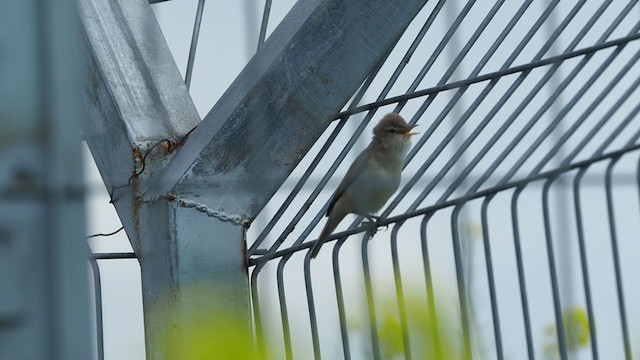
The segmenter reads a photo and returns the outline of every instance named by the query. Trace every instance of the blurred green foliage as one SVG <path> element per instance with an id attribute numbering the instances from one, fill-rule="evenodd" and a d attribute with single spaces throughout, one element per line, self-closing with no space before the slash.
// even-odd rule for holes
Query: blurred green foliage
<path id="1" fill-rule="evenodd" d="M 162 352 L 166 359 L 210 360 L 215 359 L 251 360 L 274 358 L 266 351 L 258 354 L 248 332 L 248 320 L 239 309 L 211 305 L 212 289 L 196 287 L 185 291 L 190 310 L 181 315 L 165 307 L 157 307 L 166 314 L 166 323 L 162 344 Z M 413 358 L 429 360 L 465 359 L 462 343 L 462 331 L 459 327 L 460 321 L 442 309 L 433 314 L 425 296 L 412 292 L 405 292 L 405 302 L 407 317 L 407 325 Z M 395 297 L 379 299 L 376 303 L 380 305 L 378 315 L 378 331 L 382 357 L 389 360 L 403 359 L 405 353 L 402 330 L 397 303 Z M 589 330 L 590 326 L 585 309 L 581 307 L 573 307 L 563 311 L 563 321 L 567 350 L 573 352 L 589 346 L 590 338 Z M 559 359 L 556 325 L 552 324 L 545 328 L 542 350 L 545 359 Z M 357 319 L 349 318 L 350 331 L 368 334 L 368 330 Z"/>
<path id="2" fill-rule="evenodd" d="M 165 314 L 166 324 L 162 342 L 162 352 L 165 359 L 170 360 L 232 360 L 251 360 L 268 359 L 266 353 L 258 353 L 251 339 L 251 334 L 246 330 L 250 328 L 249 321 L 243 311 L 244 307 L 235 308 L 226 304 L 213 304 L 211 300 L 216 297 L 211 294 L 217 290 L 215 285 L 194 287 L 182 290 L 183 294 L 182 298 L 188 305 L 182 314 L 160 305 L 157 309 Z"/>
<path id="3" fill-rule="evenodd" d="M 406 292 L 405 301 L 409 336 L 411 345 L 411 354 L 414 359 L 437 360 L 464 359 L 461 337 L 461 331 L 453 326 L 460 323 L 458 319 L 453 319 L 444 312 L 440 312 L 436 315 L 431 313 L 425 296 L 412 292 Z M 404 348 L 402 331 L 397 303 L 391 299 L 381 299 L 379 303 L 383 304 L 380 311 L 381 315 L 378 317 L 379 325 L 379 336 L 383 359 L 404 359 L 405 350 Z"/>
<path id="4" fill-rule="evenodd" d="M 583 307 L 572 307 L 565 310 L 562 315 L 566 347 L 568 352 L 574 352 L 579 350 L 588 346 L 590 341 L 590 326 L 586 311 Z M 542 348 L 545 358 L 550 359 L 560 359 L 557 337 L 557 329 L 555 324 L 551 324 L 546 327 L 544 332 L 545 338 Z"/>
<path id="5" fill-rule="evenodd" d="M 164 355 L 169 359 L 209 360 L 214 359 L 262 359 L 266 357 L 256 354 L 250 342 L 246 341 L 245 326 L 240 323 L 238 318 L 230 314 L 211 313 L 198 318 L 194 318 L 182 322 L 181 327 L 188 327 L 188 336 L 182 336 L 179 342 L 165 341 Z"/>

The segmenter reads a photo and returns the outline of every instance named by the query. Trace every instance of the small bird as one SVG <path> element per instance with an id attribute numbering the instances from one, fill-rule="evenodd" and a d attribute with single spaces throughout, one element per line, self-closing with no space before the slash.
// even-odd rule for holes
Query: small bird
<path id="1" fill-rule="evenodd" d="M 361 152 L 350 167 L 334 194 L 328 208 L 326 215 L 328 219 L 318 239 L 310 251 L 310 257 L 315 259 L 321 247 L 345 216 L 350 213 L 361 215 L 372 221 L 372 219 L 380 220 L 380 217 L 371 214 L 378 212 L 400 185 L 403 162 L 411 144 L 410 136 L 418 134 L 410 131 L 417 125 L 409 125 L 398 113 L 389 113 L 382 118 L 373 130 L 373 137 L 366 149 Z"/>

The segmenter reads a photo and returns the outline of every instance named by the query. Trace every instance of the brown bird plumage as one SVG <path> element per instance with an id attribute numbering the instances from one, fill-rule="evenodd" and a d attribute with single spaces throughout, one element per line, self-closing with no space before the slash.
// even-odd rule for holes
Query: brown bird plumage
<path id="1" fill-rule="evenodd" d="M 352 213 L 364 216 L 368 218 L 377 218 L 371 214 L 380 210 L 399 186 L 403 161 L 410 147 L 410 136 L 416 134 L 411 132 L 415 125 L 409 125 L 399 114 L 389 113 L 382 118 L 373 130 L 373 139 L 366 149 L 361 152 L 349 168 L 344 178 L 336 190 L 333 196 L 326 214 L 328 218 L 319 238 L 310 251 L 310 257 L 314 259 L 323 244 L 347 214 Z"/>

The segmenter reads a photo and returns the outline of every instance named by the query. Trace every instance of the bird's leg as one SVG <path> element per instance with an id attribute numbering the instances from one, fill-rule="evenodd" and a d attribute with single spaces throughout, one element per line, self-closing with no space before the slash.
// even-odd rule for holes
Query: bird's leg
<path id="1" fill-rule="evenodd" d="M 370 214 L 365 214 L 361 215 L 364 216 L 369 222 L 373 224 L 373 234 L 375 234 L 380 226 L 378 225 L 381 221 L 385 220 L 383 217 Z M 388 228 L 388 225 L 384 225 L 385 229 L 385 232 Z"/>
<path id="2" fill-rule="evenodd" d="M 365 214 L 364 217 L 368 219 L 368 221 L 372 222 L 373 223 L 380 221 L 382 218 L 378 216 L 369 214 Z"/>

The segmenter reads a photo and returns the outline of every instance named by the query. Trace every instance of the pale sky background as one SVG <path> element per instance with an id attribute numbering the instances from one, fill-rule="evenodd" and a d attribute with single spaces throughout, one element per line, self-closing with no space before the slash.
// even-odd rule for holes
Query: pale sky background
<path id="1" fill-rule="evenodd" d="M 264 1 L 209 1 L 205 6 L 190 94 L 202 118 L 234 79 L 255 51 Z M 624 358 L 615 289 L 602 173 L 608 162 L 593 165 L 580 191 L 600 356 L 607 359 Z M 139 268 L 136 260 L 101 260 L 106 359 L 144 360 L 144 337 Z M 512 237 L 510 203 L 513 191 L 498 194 L 489 209 L 489 225 L 505 358 L 525 359 L 526 351 Z M 629 326 L 635 357 L 640 356 L 640 286 L 636 279 L 640 266 L 636 259 L 640 251 L 640 216 L 638 185 L 633 179 L 638 163 L 638 152 L 623 157 L 616 167 L 614 197 Z M 544 329 L 554 323 L 541 206 L 541 182 L 528 186 L 521 196 L 518 208 L 533 334 L 538 358 L 545 341 Z M 561 280 L 561 296 L 566 307 L 585 307 L 578 251 L 572 192 L 562 194 L 555 186 L 550 199 L 557 265 Z M 469 234 L 466 247 L 470 252 L 471 292 L 475 309 L 475 351 L 489 359 L 495 358 L 495 353 L 480 221 L 480 200 L 467 204 L 465 215 Z M 451 209 L 442 209 L 435 214 L 428 228 L 430 253 L 441 315 L 458 321 L 456 284 L 451 245 Z M 324 358 L 341 358 L 334 289 L 328 245 L 312 268 L 317 309 L 320 323 L 320 336 Z M 152 6 L 177 64 L 184 76 L 197 0 L 173 0 Z M 303 253 L 297 253 L 288 264 L 285 279 L 295 358 L 310 358 L 312 354 L 302 268 Z M 89 233 L 109 232 L 121 226 L 90 155 L 86 150 L 86 177 L 92 191 L 87 198 L 89 213 Z M 341 253 L 343 281 L 347 308 L 352 320 L 362 319 L 364 312 L 360 240 L 348 240 Z M 274 274 L 277 260 L 261 271 L 260 298 L 268 335 L 276 358 L 283 358 L 282 334 Z M 424 292 L 418 232 L 421 217 L 408 221 L 401 231 L 400 254 L 405 287 Z M 389 95 L 403 94 L 457 13 L 464 3 L 457 0 L 439 15 L 430 37 L 426 39 Z M 370 249 L 375 294 L 393 302 L 393 276 L 389 246 L 391 228 L 376 235 Z M 482 83 L 472 87 L 422 149 L 404 176 L 405 180 L 420 166 L 486 84 Z M 546 5 L 547 1 L 535 0 L 529 12 L 480 74 L 497 70 L 520 38 Z M 640 47 L 634 41 L 605 73 L 596 87 L 581 100 L 563 122 L 564 129 L 589 105 L 598 92 Z M 586 123 L 567 143 L 564 153 L 578 142 L 636 77 L 640 66 L 635 66 L 594 114 L 594 120 Z M 578 58 L 567 62 L 516 121 L 515 128 L 520 128 L 578 62 Z M 466 78 L 501 29 L 495 26 L 487 29 L 453 78 Z M 365 97 L 364 103 L 374 100 L 414 36 L 403 38 Z M 431 166 L 418 185 L 392 214 L 401 214 L 456 150 L 455 140 Z M 546 57 L 562 52 L 601 1 L 589 1 Z M 511 76 L 500 82 L 461 131 L 469 134 L 516 77 Z M 576 49 L 592 45 L 627 1 L 616 0 Z M 253 224 L 248 237 L 250 244 L 291 189 L 284 185 Z M 93 252 L 131 251 L 126 235 L 122 232 L 113 237 L 90 240 Z M 436 84 L 458 50 L 448 47 L 417 89 L 423 89 Z M 478 2 L 461 28 L 458 42 L 463 45 L 489 9 L 489 2 Z M 631 100 L 593 140 L 590 146 L 577 157 L 587 158 L 636 103 Z M 289 246 L 333 192 L 332 187 L 322 194 L 283 246 Z M 513 64 L 528 63 L 549 35 L 543 27 Z M 536 126 L 496 173 L 503 175 L 542 130 Z M 290 0 L 273 0 L 268 32 L 279 23 L 294 2 Z M 440 95 L 419 122 L 423 132 L 451 97 L 450 93 Z M 502 122 L 494 120 L 464 155 L 470 160 Z M 580 86 L 612 51 L 608 50 L 596 55 L 572 86 Z M 314 188 L 305 186 L 276 228 L 281 230 Z M 336 182 L 370 137 L 370 125 L 334 177 Z M 640 9 L 637 5 L 610 39 L 624 36 L 640 18 Z M 520 100 L 546 71 L 547 67 L 534 71 L 513 97 Z M 326 155 L 310 181 L 315 185 L 342 148 L 337 148 Z M 608 151 L 618 149 L 640 126 L 637 116 L 630 126 L 608 147 Z M 436 2 L 431 0 L 406 32 L 413 35 L 421 27 Z M 522 1 L 509 1 L 498 13 L 499 25 L 505 23 Z M 575 2 L 563 1 L 554 14 L 556 23 L 560 22 Z M 538 151 L 517 175 L 525 176 L 542 157 Z M 401 113 L 410 119 L 424 99 L 415 99 Z M 423 202 L 422 207 L 434 203 L 446 187 L 438 186 Z M 506 104 L 496 119 L 507 118 L 519 103 L 515 100 Z M 307 168 L 308 156 L 290 177 L 289 184 Z M 549 113 L 557 112 L 571 97 L 572 93 L 563 96 Z M 567 239 L 559 239 L 561 222 L 569 222 Z M 368 337 L 352 338 L 352 346 L 367 345 Z M 574 354 L 574 359 L 590 359 L 588 348 Z M 354 116 L 344 132 L 355 128 L 363 116 Z M 383 114 L 394 109 L 390 106 L 378 111 L 372 124 Z M 559 200 L 566 202 L 567 216 L 560 214 Z M 491 162 L 483 159 L 477 167 L 484 170 Z M 545 154 L 553 143 L 546 140 L 542 147 Z M 552 116 L 546 115 L 539 123 L 547 125 Z M 316 239 L 321 223 L 309 237 Z M 346 134 L 341 134 L 338 141 L 346 142 Z M 636 90 L 630 99 L 639 98 Z M 268 241 L 280 234 L 275 231 Z M 327 138 L 327 131 L 318 143 Z"/>

